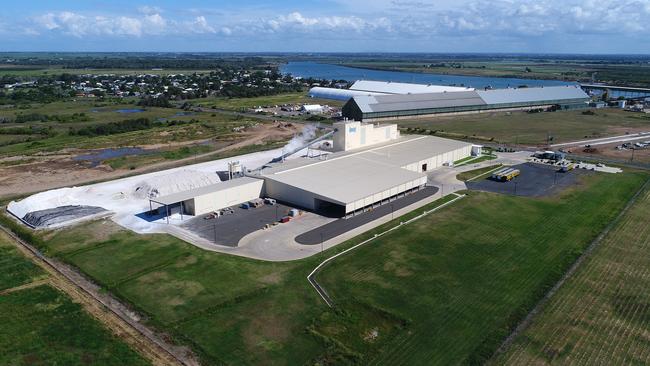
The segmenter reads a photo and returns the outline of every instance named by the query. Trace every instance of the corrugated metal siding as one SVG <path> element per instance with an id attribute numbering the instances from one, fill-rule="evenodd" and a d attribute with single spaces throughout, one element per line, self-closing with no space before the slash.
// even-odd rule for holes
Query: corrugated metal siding
<path id="1" fill-rule="evenodd" d="M 510 108 L 516 108 L 558 104 L 567 106 L 578 105 L 588 100 L 588 95 L 578 87 L 570 86 L 555 87 L 508 89 L 481 91 L 456 92 L 400 95 L 358 96 L 349 101 L 357 106 L 362 113 L 363 117 L 343 115 L 357 119 L 363 119 L 408 116 L 444 113 L 450 113 Z"/>
<path id="2" fill-rule="evenodd" d="M 376 103 L 369 106 L 372 112 L 381 112 L 399 110 L 406 110 L 455 107 L 464 106 L 484 105 L 485 103 L 474 90 L 469 92 L 461 92 L 439 93 L 411 95 L 402 95 L 380 96 L 374 97 Z"/>
<path id="3" fill-rule="evenodd" d="M 508 89 L 499 89 L 475 92 L 484 100 L 486 104 L 499 104 L 526 103 L 544 101 L 580 99 L 588 99 L 589 97 L 581 88 L 573 86 L 561 86 L 557 87 L 530 88 Z"/>
<path id="4" fill-rule="evenodd" d="M 350 88 L 352 90 L 393 94 L 415 94 L 432 93 L 451 92 L 468 91 L 475 90 L 472 88 L 459 87 L 442 85 L 407 83 L 381 81 L 359 80 L 354 83 Z"/>

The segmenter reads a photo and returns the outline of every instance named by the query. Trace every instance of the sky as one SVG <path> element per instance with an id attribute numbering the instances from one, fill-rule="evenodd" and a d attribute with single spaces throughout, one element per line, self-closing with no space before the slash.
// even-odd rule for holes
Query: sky
<path id="1" fill-rule="evenodd" d="M 229 1 L 215 0 L 150 1 L 100 0 L 4 0 L 0 17 L 0 51 L 66 51 L 239 52 L 432 52 L 650 54 L 650 0 L 520 0 L 288 0 L 266 1 L 238 0 Z"/>

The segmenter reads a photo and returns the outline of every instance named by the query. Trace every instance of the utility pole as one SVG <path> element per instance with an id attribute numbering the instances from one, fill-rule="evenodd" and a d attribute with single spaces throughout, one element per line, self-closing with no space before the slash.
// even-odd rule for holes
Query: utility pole
<path id="1" fill-rule="evenodd" d="M 216 222 L 213 226 L 214 232 L 214 243 L 217 244 L 217 237 Z"/>
<path id="2" fill-rule="evenodd" d="M 324 249 L 324 239 L 322 231 L 320 234 L 321 238 L 321 254 L 323 253 Z"/>
<path id="3" fill-rule="evenodd" d="M 517 196 L 517 183 L 515 180 L 514 185 L 514 195 Z"/>
<path id="4" fill-rule="evenodd" d="M 391 204 L 391 220 L 395 219 L 394 218 L 394 207 L 392 202 Z"/>

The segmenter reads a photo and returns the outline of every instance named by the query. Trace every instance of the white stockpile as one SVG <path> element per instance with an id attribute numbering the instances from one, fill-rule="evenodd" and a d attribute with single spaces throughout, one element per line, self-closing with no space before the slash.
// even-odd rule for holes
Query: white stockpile
<path id="1" fill-rule="evenodd" d="M 143 233 L 156 232 L 165 232 L 159 223 L 148 221 L 138 215 L 149 210 L 149 198 L 152 198 L 220 182 L 217 171 L 227 171 L 229 161 L 236 160 L 240 161 L 242 165 L 251 168 L 257 168 L 283 153 L 281 149 L 267 151 L 250 154 L 151 173 L 86 186 L 61 188 L 32 195 L 20 201 L 12 201 L 7 208 L 11 213 L 20 218 L 31 212 L 71 205 L 99 206 L 114 213 L 113 220 L 119 224 L 134 231 Z"/>
<path id="2" fill-rule="evenodd" d="M 217 174 L 211 174 L 190 170 L 183 170 L 158 176 L 151 177 L 137 184 L 132 193 L 135 198 L 143 199 L 154 198 L 209 185 L 217 183 L 221 181 Z"/>

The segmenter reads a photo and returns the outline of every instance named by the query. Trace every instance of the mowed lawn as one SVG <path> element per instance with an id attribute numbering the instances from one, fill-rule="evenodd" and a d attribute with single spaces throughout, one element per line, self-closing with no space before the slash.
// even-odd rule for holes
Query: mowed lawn
<path id="1" fill-rule="evenodd" d="M 110 291 L 131 303 L 148 317 L 151 324 L 170 333 L 179 342 L 190 345 L 208 364 L 264 364 L 285 365 L 308 364 L 446 364 L 488 358 L 508 330 L 538 299 L 579 253 L 617 213 L 646 178 L 641 172 L 613 175 L 593 174 L 561 198 L 541 200 L 474 192 L 453 205 L 401 229 L 339 259 L 325 269 L 318 277 L 337 303 L 336 309 L 329 309 L 306 281 L 306 276 L 321 260 L 375 234 L 370 232 L 330 250 L 321 256 L 285 263 L 264 262 L 204 251 L 166 235 L 138 235 L 103 221 L 47 234 L 43 250 L 77 266 Z M 398 219 L 383 228 L 397 224 Z"/>
<path id="2" fill-rule="evenodd" d="M 590 365 L 598 364 L 619 365 L 646 365 L 650 363 L 650 292 L 650 258 L 648 254 L 650 249 L 650 191 L 646 191 L 605 238 L 600 245 L 553 297 L 527 330 L 517 338 L 508 351 L 494 360 L 493 364 L 521 365 L 526 364 L 559 364 Z"/>
<path id="3" fill-rule="evenodd" d="M 578 189 L 558 199 L 531 199 L 472 192 L 469 197 L 429 218 L 399 229 L 350 255 L 341 258 L 325 269 L 318 277 L 336 303 L 344 309 L 350 304 L 361 304 L 388 312 L 404 320 L 409 325 L 391 339 L 375 354 L 367 356 L 367 364 L 397 365 L 478 363 L 485 361 L 508 333 L 536 302 L 546 289 L 553 284 L 580 252 L 618 212 L 644 179 L 638 175 L 599 175 L 590 189 L 582 191 Z"/>
<path id="4" fill-rule="evenodd" d="M 546 144 L 548 135 L 553 137 L 552 143 L 568 142 L 590 138 L 595 138 L 618 135 L 623 135 L 627 132 L 650 131 L 650 119 L 640 114 L 613 109 L 606 110 L 595 110 L 595 115 L 583 115 L 581 111 L 566 111 L 535 113 L 516 112 L 506 113 L 490 113 L 463 115 L 448 117 L 440 117 L 398 122 L 401 127 L 418 127 L 461 138 L 479 138 L 485 140 L 493 139 L 494 142 L 527 144 L 539 145 Z"/>
<path id="5" fill-rule="evenodd" d="M 10 241 L 9 237 L 4 233 L 0 231 L 0 291 L 2 291 L 19 286 L 27 284 L 36 280 L 42 279 L 47 277 L 44 271 L 32 262 L 21 255 L 15 247 Z"/>
<path id="6" fill-rule="evenodd" d="M 67 296 L 49 285 L 39 283 L 33 287 L 18 287 L 28 285 L 34 281 L 47 279 L 48 275 L 40 268 L 19 253 L 4 234 L 0 232 L 0 365 L 116 365 L 148 365 L 146 361 L 84 311 L 80 305 L 72 302 Z M 10 289 L 14 291 L 1 293 Z"/>

